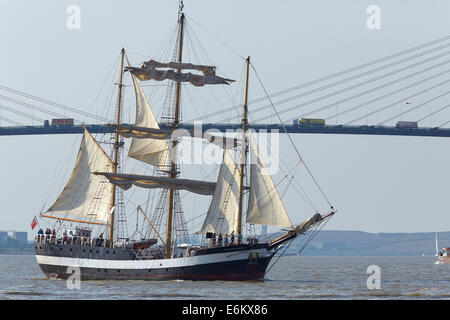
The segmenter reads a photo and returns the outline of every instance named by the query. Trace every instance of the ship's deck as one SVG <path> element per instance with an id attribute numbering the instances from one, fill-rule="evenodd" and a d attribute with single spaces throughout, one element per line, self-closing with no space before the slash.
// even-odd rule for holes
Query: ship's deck
<path id="1" fill-rule="evenodd" d="M 141 249 L 133 247 L 133 242 L 128 242 L 115 243 L 112 247 L 109 241 L 101 239 L 95 239 L 76 237 L 58 238 L 53 236 L 37 235 L 35 241 L 35 247 L 36 255 L 61 257 L 91 259 L 114 260 L 146 260 L 163 259 L 164 255 L 164 248 L 160 246 L 155 245 Z M 269 249 L 268 243 L 264 243 L 250 242 L 252 243 L 222 245 L 190 246 L 177 249 L 173 257 L 177 257 L 214 254 L 225 252 L 239 251 L 251 249 Z"/>

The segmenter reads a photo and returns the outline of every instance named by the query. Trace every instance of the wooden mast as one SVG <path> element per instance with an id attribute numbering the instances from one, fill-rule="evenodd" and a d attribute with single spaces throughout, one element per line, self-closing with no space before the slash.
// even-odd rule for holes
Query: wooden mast
<path id="1" fill-rule="evenodd" d="M 125 51 L 122 47 L 121 54 L 121 64 L 119 85 L 118 98 L 118 103 L 116 125 L 116 134 L 114 148 L 114 152 L 113 173 L 116 174 L 117 172 L 118 165 L 119 143 L 119 130 L 121 110 L 122 95 L 123 81 L 123 71 Z M 110 221 L 110 225 L 109 240 L 112 244 L 114 233 L 114 225 L 115 209 L 111 212 Z M 112 195 L 111 208 L 115 208 L 116 203 L 116 185 L 113 184 Z"/>
<path id="2" fill-rule="evenodd" d="M 165 258 L 167 259 L 171 257 L 172 228 L 173 222 L 174 200 L 174 190 L 170 188 L 169 193 L 169 202 L 167 222 L 166 240 L 165 253 Z M 176 81 L 176 97 L 174 115 L 174 120 L 172 126 L 173 130 L 176 130 L 178 128 L 180 119 L 180 101 L 181 83 Z M 184 13 L 181 11 L 183 7 L 180 7 L 179 22 L 179 34 L 178 53 L 178 57 L 177 62 L 181 63 L 182 61 L 183 42 L 184 28 Z M 177 174 L 178 174 L 176 148 L 178 144 L 178 140 L 172 140 L 172 150 L 171 163 L 170 178 L 176 178 Z M 178 72 L 181 72 L 181 69 L 178 69 Z"/>
<path id="3" fill-rule="evenodd" d="M 246 133 L 248 121 L 247 119 L 248 113 L 248 88 L 249 72 L 250 56 L 246 60 L 246 73 L 245 90 L 243 110 L 242 131 L 243 129 L 242 138 L 242 146 L 243 146 L 241 159 L 240 170 L 239 198 L 237 229 L 238 237 L 236 237 L 236 241 L 239 242 L 239 235 L 242 235 L 243 198 L 245 166 L 246 164 L 246 151 L 247 147 L 246 142 Z"/>

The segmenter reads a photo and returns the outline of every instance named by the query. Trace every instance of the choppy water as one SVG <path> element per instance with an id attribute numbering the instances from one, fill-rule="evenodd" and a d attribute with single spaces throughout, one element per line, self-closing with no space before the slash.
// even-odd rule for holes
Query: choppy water
<path id="1" fill-rule="evenodd" d="M 253 282 L 201 281 L 82 281 L 80 289 L 69 289 L 65 280 L 47 280 L 37 265 L 35 256 L 22 256 L 0 255 L 0 299 L 97 299 L 101 300 L 112 299 L 234 299 L 360 299 L 450 299 L 450 265 L 434 265 L 435 257 L 300 257 L 294 256 L 282 257 L 271 271 L 266 275 L 266 280 Z M 367 268 L 372 264 L 380 267 L 381 288 L 369 290 L 367 286 L 368 273 Z"/>

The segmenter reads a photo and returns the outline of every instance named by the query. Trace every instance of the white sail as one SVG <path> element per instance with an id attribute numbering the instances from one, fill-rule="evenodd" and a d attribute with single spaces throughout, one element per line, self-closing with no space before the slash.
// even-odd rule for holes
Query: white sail
<path id="1" fill-rule="evenodd" d="M 292 224 L 271 177 L 267 170 L 265 163 L 254 140 L 251 132 L 249 132 L 250 140 L 250 149 L 252 162 L 250 165 L 250 188 L 247 213 L 246 222 L 252 224 L 270 225 L 275 226 L 290 227 Z"/>
<path id="2" fill-rule="evenodd" d="M 165 166 L 168 162 L 169 147 L 166 141 L 159 139 L 143 139 L 133 138 L 129 150 L 128 156 L 137 160 L 145 162 L 154 166 Z M 160 129 L 158 124 L 145 96 L 145 95 L 138 81 L 134 75 L 132 75 L 136 96 L 136 119 L 135 124 L 136 126 L 154 129 Z"/>
<path id="3" fill-rule="evenodd" d="M 436 249 L 435 247 L 436 252 L 435 255 L 438 256 L 439 254 L 438 241 L 437 237 L 437 233 L 435 233 L 435 245 Z"/>
<path id="4" fill-rule="evenodd" d="M 95 221 L 107 223 L 112 202 L 112 192 L 113 186 L 109 183 L 105 177 L 92 174 L 97 171 L 113 172 L 113 163 L 89 132 L 85 128 L 85 132 L 82 141 L 74 169 L 64 189 L 56 201 L 47 211 L 55 214 L 59 216 L 65 215 L 75 217 L 80 217 L 87 221 Z"/>
<path id="5" fill-rule="evenodd" d="M 228 151 L 224 148 L 223 162 L 220 169 L 216 187 L 208 212 L 202 227 L 200 233 L 212 232 L 218 234 L 231 234 L 232 231 L 236 232 L 237 228 L 238 196 L 239 198 L 239 170 L 237 167 Z"/>

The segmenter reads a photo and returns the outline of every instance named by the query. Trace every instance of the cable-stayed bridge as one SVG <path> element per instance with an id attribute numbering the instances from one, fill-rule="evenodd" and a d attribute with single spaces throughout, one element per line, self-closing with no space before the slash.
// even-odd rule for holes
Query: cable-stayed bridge
<path id="1" fill-rule="evenodd" d="M 258 132 L 263 130 L 269 132 L 290 133 L 299 134 L 297 133 L 318 134 L 341 134 L 364 135 L 381 135 L 404 136 L 443 137 L 450 137 L 450 128 L 441 128 L 437 127 L 431 128 L 426 127 L 410 128 L 401 128 L 393 126 L 371 126 L 363 125 L 359 126 L 345 125 L 327 125 L 323 126 L 305 125 L 253 124 L 248 127 Z M 4 136 L 52 134 L 83 134 L 83 129 L 81 125 L 71 125 L 61 126 L 18 126 L 0 127 L 0 136 Z M 215 130 L 224 133 L 241 129 L 241 124 L 214 124 L 210 123 L 197 127 L 203 132 L 210 130 Z M 85 125 L 89 132 L 94 133 L 111 133 L 115 132 L 115 127 L 107 125 Z M 180 128 L 192 131 L 197 128 L 192 124 L 182 124 Z M 171 129 L 167 124 L 159 124 L 162 129 Z"/>
<path id="2" fill-rule="evenodd" d="M 418 136 L 445 137 L 450 136 L 450 106 L 450 35 L 326 76 L 273 93 L 269 95 L 255 69 L 255 78 L 259 81 L 266 95 L 249 101 L 250 127 L 257 131 L 264 130 L 276 130 L 280 133 L 336 134 Z M 114 127 L 107 125 L 114 122 L 106 117 L 91 114 L 83 108 L 70 107 L 4 86 L 0 85 L 0 136 L 50 134 L 75 134 L 82 133 L 82 122 L 93 133 L 106 133 L 115 131 Z M 213 129 L 223 132 L 239 129 L 242 106 L 238 104 L 226 107 L 208 106 L 207 114 L 197 109 L 197 117 L 182 121 L 179 127 L 193 131 L 196 123 L 201 122 L 202 131 Z M 196 91 L 186 95 L 186 103 L 194 108 L 200 104 Z M 49 119 L 70 118 L 74 119 L 74 125 L 52 125 Z M 162 121 L 160 128 L 168 128 L 170 121 Z M 316 122 L 309 123 L 310 118 Z"/>

